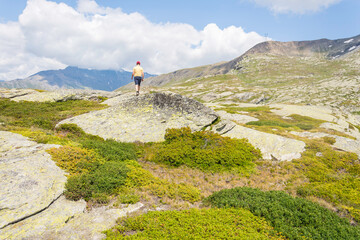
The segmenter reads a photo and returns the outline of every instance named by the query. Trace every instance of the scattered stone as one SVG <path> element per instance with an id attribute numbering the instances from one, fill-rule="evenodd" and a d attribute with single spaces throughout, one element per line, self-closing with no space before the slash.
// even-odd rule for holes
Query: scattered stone
<path id="1" fill-rule="evenodd" d="M 214 126 L 213 125 L 214 132 L 221 134 L 221 135 L 226 133 L 232 130 L 236 125 L 235 123 L 229 120 L 221 120 L 219 123 Z"/>
<path id="2" fill-rule="evenodd" d="M 241 93 L 236 94 L 233 96 L 236 100 L 237 99 L 241 101 L 247 101 L 252 98 L 257 94 L 253 92 L 243 92 Z"/>
<path id="3" fill-rule="evenodd" d="M 251 102 L 251 103 L 258 104 L 265 103 L 268 99 L 269 101 L 270 97 L 263 95 L 262 94 L 259 98 L 255 99 L 252 101 Z"/>
<path id="4" fill-rule="evenodd" d="M 179 128 L 189 126 L 193 131 L 197 131 L 212 124 L 219 117 L 213 110 L 194 100 L 176 94 L 152 93 L 138 96 L 128 95 L 125 97 L 120 97 L 111 100 L 111 107 L 103 110 L 91 112 L 62 121 L 58 124 L 68 123 L 72 123 L 76 124 L 88 133 L 100 136 L 106 139 L 113 139 L 125 142 L 132 142 L 136 141 L 147 142 L 152 142 L 163 141 L 166 128 Z"/>
<path id="5" fill-rule="evenodd" d="M 288 161 L 299 158 L 301 157 L 301 153 L 305 151 L 305 143 L 294 139 L 291 139 L 276 135 L 262 132 L 252 129 L 240 126 L 237 126 L 229 132 L 223 135 L 228 137 L 239 138 L 239 139 L 244 138 L 248 139 L 251 144 L 256 147 L 260 149 L 263 155 L 263 158 L 267 160 L 271 160 L 275 158 L 280 161 Z"/>
<path id="6" fill-rule="evenodd" d="M 322 157 L 324 155 L 320 152 L 317 152 L 316 155 L 318 157 Z"/>
<path id="7" fill-rule="evenodd" d="M 206 94 L 202 96 L 201 95 L 201 100 L 205 101 L 206 102 L 210 102 L 215 100 L 219 98 L 219 95 L 215 93 L 208 93 Z"/>

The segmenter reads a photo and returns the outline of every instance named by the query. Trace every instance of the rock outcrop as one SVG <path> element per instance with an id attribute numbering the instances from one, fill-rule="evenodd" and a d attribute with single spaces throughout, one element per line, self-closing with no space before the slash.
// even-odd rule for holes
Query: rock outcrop
<path id="1" fill-rule="evenodd" d="M 69 89 L 63 89 L 52 91 L 39 91 L 28 89 L 10 89 L 0 88 L 0 98 L 9 98 L 15 101 L 21 101 L 44 102 L 58 102 L 70 100 L 97 100 L 100 98 L 111 98 L 119 95 L 119 93 L 96 90 L 91 90 Z"/>
<path id="2" fill-rule="evenodd" d="M 147 142 L 155 142 L 164 140 L 164 136 L 166 128 L 179 128 L 187 126 L 196 131 L 212 124 L 219 117 L 213 110 L 194 100 L 175 94 L 153 93 L 144 95 L 136 96 L 132 95 L 122 96 L 105 101 L 104 104 L 108 104 L 112 107 L 103 110 L 91 112 L 62 121 L 58 124 L 69 123 L 74 123 L 81 127 L 85 132 L 100 136 L 106 139 L 110 138 L 125 142 L 132 142 L 136 141 Z"/>

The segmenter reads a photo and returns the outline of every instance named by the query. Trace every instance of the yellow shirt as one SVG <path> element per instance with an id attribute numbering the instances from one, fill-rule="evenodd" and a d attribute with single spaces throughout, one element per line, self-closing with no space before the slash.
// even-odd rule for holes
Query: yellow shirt
<path id="1" fill-rule="evenodd" d="M 140 78 L 143 74 L 143 69 L 140 65 L 136 65 L 133 69 L 133 72 L 135 77 L 139 77 L 140 75 Z"/>

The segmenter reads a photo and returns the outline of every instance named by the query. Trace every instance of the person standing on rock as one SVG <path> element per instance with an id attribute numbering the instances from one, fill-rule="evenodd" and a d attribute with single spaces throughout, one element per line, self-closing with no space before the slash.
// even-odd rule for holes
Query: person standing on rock
<path id="1" fill-rule="evenodd" d="M 136 96 L 138 96 L 140 91 L 140 85 L 141 83 L 144 79 L 144 73 L 143 69 L 140 65 L 140 61 L 137 61 L 136 65 L 133 69 L 133 71 L 131 79 L 135 78 L 134 79 L 135 83 Z"/>

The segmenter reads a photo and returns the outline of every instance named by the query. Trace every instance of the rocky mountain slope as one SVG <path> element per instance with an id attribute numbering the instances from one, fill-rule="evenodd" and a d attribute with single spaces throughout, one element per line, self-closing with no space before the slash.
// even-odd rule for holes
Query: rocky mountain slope
<path id="1" fill-rule="evenodd" d="M 360 47 L 360 35 L 354 37 L 334 40 L 324 39 L 309 41 L 301 41 L 285 42 L 271 41 L 260 43 L 255 46 L 239 57 L 227 62 L 218 63 L 194 68 L 178 70 L 170 73 L 148 78 L 144 85 L 149 86 L 162 86 L 177 83 L 192 78 L 231 73 L 232 71 L 241 69 L 241 62 L 243 59 L 252 55 L 263 55 L 261 54 L 289 57 L 311 57 L 318 58 L 335 59 L 348 54 Z"/>
<path id="2" fill-rule="evenodd" d="M 66 69 L 42 71 L 26 78 L 3 82 L 0 82 L 0 87 L 11 88 L 29 88 L 45 90 L 66 89 L 88 89 L 112 91 L 131 82 L 131 77 L 132 73 L 127 71 L 101 70 L 81 69 L 81 68 L 69 66 Z M 155 76 L 145 72 L 146 77 Z"/>

